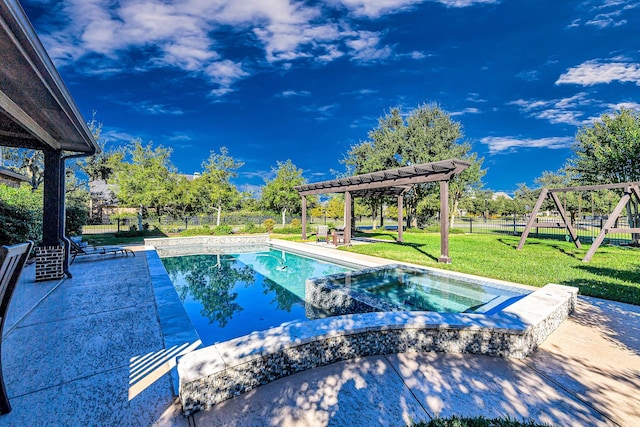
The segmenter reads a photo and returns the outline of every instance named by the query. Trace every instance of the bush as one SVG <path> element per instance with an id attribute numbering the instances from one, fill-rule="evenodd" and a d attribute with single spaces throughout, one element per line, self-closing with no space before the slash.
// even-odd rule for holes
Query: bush
<path id="1" fill-rule="evenodd" d="M 301 234 L 302 230 L 302 226 L 293 227 L 295 226 L 291 226 L 289 227 L 283 227 L 276 230 L 274 230 L 278 233 L 283 234 Z"/>
<path id="2" fill-rule="evenodd" d="M 233 229 L 231 226 L 224 224 L 220 224 L 222 225 L 216 226 L 212 229 L 212 234 L 215 235 L 228 235 L 233 234 Z"/>
<path id="3" fill-rule="evenodd" d="M 88 217 L 88 209 L 84 205 L 73 205 L 67 206 L 66 211 L 66 230 L 69 235 L 80 235 L 82 232 L 82 227 L 87 223 Z"/>
<path id="4" fill-rule="evenodd" d="M 189 228 L 181 231 L 178 235 L 185 237 L 190 236 L 194 236 L 209 235 L 213 234 L 211 229 L 209 228 L 211 227 L 204 225 L 206 226 Z"/>
<path id="5" fill-rule="evenodd" d="M 268 233 L 272 232 L 275 226 L 275 222 L 273 219 L 267 218 L 269 219 L 264 220 L 262 224 L 262 225 Z"/>
<path id="6" fill-rule="evenodd" d="M 301 220 L 297 219 L 292 219 L 290 225 L 294 228 L 298 227 L 301 228 Z"/>
<path id="7" fill-rule="evenodd" d="M 265 228 L 261 226 L 257 226 L 257 225 L 251 222 L 249 222 L 244 225 L 244 228 L 240 231 L 243 233 L 251 234 L 260 233 L 265 233 L 266 229 Z"/>
<path id="8" fill-rule="evenodd" d="M 34 217 L 34 213 L 28 209 L 16 206 L 12 206 L 0 201 L 0 223 L 3 225 L 0 228 L 0 245 L 10 245 L 30 240 L 38 240 L 41 229 L 38 228 L 38 223 Z"/>

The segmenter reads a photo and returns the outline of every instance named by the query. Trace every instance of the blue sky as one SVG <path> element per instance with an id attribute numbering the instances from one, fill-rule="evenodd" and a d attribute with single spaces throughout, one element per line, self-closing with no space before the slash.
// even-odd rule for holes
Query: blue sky
<path id="1" fill-rule="evenodd" d="M 309 182 L 335 178 L 332 172 L 345 170 L 340 161 L 351 146 L 365 140 L 379 118 L 395 106 L 407 112 L 420 104 L 435 102 L 461 122 L 467 140 L 484 160 L 486 188 L 511 192 L 521 183 L 531 184 L 544 170 L 558 170 L 569 156 L 577 129 L 603 114 L 621 107 L 640 109 L 640 3 L 630 0 L 553 1 L 549 0 L 331 0 L 323 1 L 267 0 L 21 0 L 26 11 L 86 119 L 95 111 L 110 144 L 119 144 L 137 138 L 173 148 L 172 162 L 183 174 L 199 171 L 210 151 L 226 145 L 231 156 L 245 163 L 236 182 L 241 189 L 252 190 L 270 178 L 277 161 L 293 160 Z"/>

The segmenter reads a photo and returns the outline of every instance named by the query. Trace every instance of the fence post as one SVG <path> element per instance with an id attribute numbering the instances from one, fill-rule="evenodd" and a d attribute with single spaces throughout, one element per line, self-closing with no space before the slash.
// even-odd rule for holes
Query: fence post
<path id="1" fill-rule="evenodd" d="M 517 216 L 516 218 L 516 213 L 514 210 L 513 217 L 513 234 L 514 236 L 517 235 L 516 228 L 516 224 Z"/>
<path id="2" fill-rule="evenodd" d="M 185 229 L 188 229 L 188 217 L 185 217 Z"/>
<path id="3" fill-rule="evenodd" d="M 469 221 L 470 229 L 469 233 L 472 234 L 473 234 L 473 225 L 472 227 L 473 221 L 473 217 L 469 217 Z"/>
<path id="4" fill-rule="evenodd" d="M 120 228 L 121 220 L 119 217 L 117 220 L 117 232 L 120 232 Z"/>

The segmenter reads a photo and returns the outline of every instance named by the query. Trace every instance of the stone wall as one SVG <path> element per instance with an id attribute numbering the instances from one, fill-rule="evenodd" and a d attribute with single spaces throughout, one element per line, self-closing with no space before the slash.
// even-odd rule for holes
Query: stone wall
<path id="1" fill-rule="evenodd" d="M 197 350 L 182 357 L 177 364 L 180 381 L 180 396 L 185 415 L 204 409 L 274 380 L 308 369 L 358 357 L 396 353 L 434 351 L 441 352 L 482 354 L 502 357 L 525 358 L 572 312 L 577 296 L 577 288 L 550 284 L 520 300 L 496 315 L 417 312 L 393 312 L 356 314 L 296 323 L 270 329 Z"/>

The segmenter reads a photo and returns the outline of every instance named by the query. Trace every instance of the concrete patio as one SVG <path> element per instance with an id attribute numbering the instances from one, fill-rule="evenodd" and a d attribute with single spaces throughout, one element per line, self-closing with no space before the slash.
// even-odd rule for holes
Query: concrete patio
<path id="1" fill-rule="evenodd" d="M 433 353 L 409 353 L 370 357 L 338 363 L 286 377 L 184 419 L 172 387 L 154 295 L 144 250 L 139 246 L 136 258 L 110 255 L 80 258 L 72 265 L 73 278 L 57 282 L 34 283 L 34 266 L 28 266 L 16 291 L 5 326 L 2 359 L 6 386 L 14 411 L 0 418 L 0 426 L 45 425 L 189 426 L 224 425 L 403 425 L 410 421 L 428 420 L 432 415 L 476 415 L 530 418 L 556 425 L 640 425 L 640 307 L 581 297 L 576 312 L 531 356 L 524 360 L 493 358 L 482 356 Z"/>

